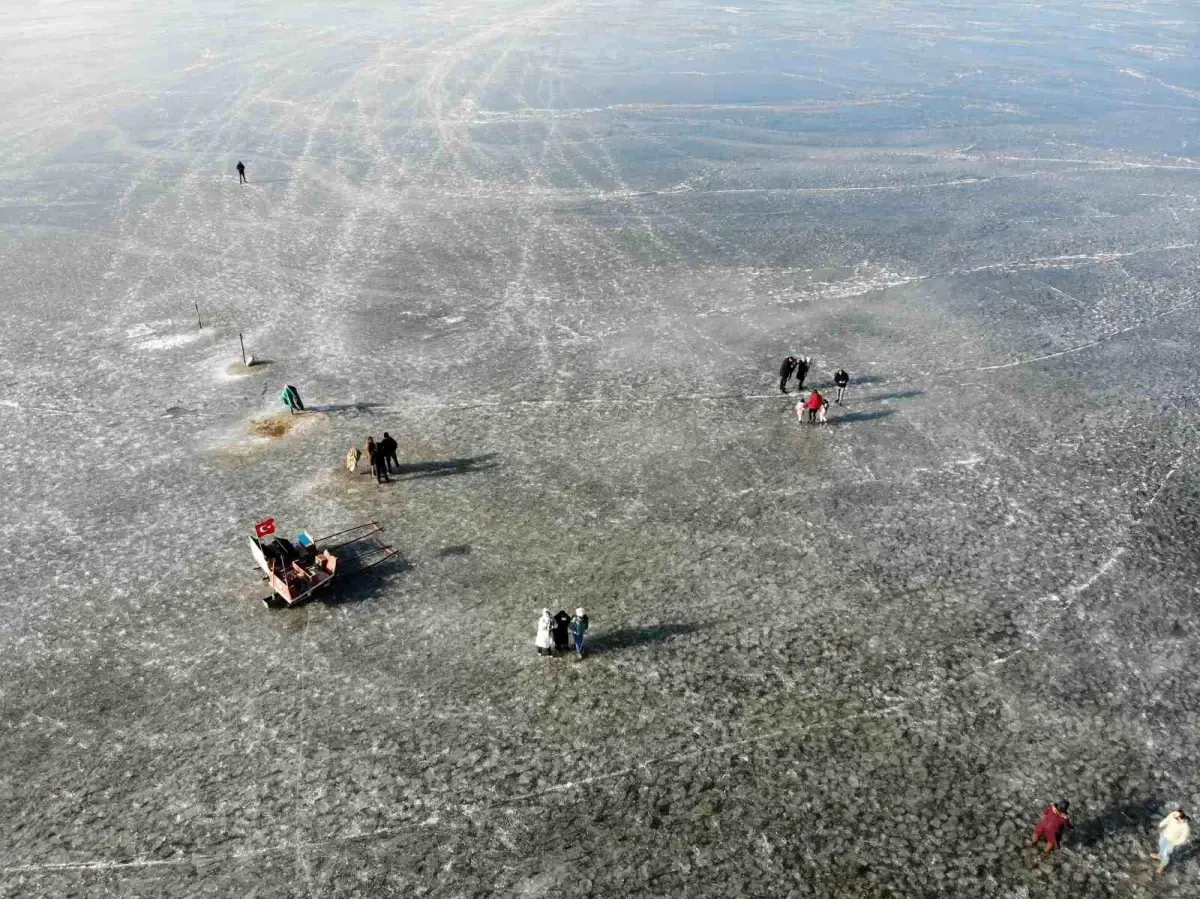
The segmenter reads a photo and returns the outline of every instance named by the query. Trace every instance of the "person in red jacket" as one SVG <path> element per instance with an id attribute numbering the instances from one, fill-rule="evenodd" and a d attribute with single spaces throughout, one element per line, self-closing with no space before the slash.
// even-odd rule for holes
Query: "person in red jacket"
<path id="1" fill-rule="evenodd" d="M 813 389 L 806 402 L 805 407 L 808 413 L 808 423 L 816 423 L 817 419 L 817 415 L 823 403 L 823 399 L 817 390 Z"/>
<path id="2" fill-rule="evenodd" d="M 1058 848 L 1063 832 L 1072 825 L 1071 818 L 1067 813 L 1069 806 L 1069 802 L 1063 799 L 1054 803 L 1045 809 L 1042 817 L 1037 824 L 1032 836 L 1031 843 L 1036 846 L 1043 838 L 1046 844 L 1044 852 L 1048 853 Z"/>

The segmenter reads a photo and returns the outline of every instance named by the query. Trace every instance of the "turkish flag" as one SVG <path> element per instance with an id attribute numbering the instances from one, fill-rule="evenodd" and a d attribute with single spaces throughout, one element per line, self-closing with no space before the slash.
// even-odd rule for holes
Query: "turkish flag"
<path id="1" fill-rule="evenodd" d="M 260 539 L 275 533 L 275 518 L 269 518 L 254 525 L 255 536 Z"/>

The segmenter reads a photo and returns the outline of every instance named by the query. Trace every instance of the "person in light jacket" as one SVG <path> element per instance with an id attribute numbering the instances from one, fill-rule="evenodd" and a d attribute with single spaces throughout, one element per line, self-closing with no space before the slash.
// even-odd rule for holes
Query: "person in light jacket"
<path id="1" fill-rule="evenodd" d="M 1158 872 L 1162 873 L 1167 867 L 1175 851 L 1191 840 L 1190 818 L 1181 810 L 1175 810 L 1166 816 L 1158 825 L 1159 835 L 1159 853 L 1153 853 L 1151 857 L 1159 860 Z"/>
<path id="2" fill-rule="evenodd" d="M 542 614 L 537 623 L 537 627 L 535 639 L 535 646 L 539 655 L 553 655 L 553 642 L 551 633 L 552 619 L 549 609 L 543 609 Z"/>

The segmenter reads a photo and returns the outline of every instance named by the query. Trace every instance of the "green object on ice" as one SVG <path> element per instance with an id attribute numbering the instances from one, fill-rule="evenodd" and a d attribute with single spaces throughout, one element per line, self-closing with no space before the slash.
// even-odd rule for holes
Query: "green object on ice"
<path id="1" fill-rule="evenodd" d="M 296 388 L 291 385 L 286 385 L 280 395 L 281 400 L 293 413 L 304 410 L 304 405 Z"/>

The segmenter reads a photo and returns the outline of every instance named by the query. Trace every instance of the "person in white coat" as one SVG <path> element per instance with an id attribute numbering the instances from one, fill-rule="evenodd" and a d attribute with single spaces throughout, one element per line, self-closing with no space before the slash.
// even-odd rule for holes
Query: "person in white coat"
<path id="1" fill-rule="evenodd" d="M 1159 835 L 1159 852 L 1151 855 L 1160 861 L 1158 872 L 1162 873 L 1168 865 L 1174 852 L 1189 841 L 1191 836 L 1190 818 L 1181 810 L 1175 810 L 1166 816 L 1158 825 Z"/>
<path id="2" fill-rule="evenodd" d="M 537 627 L 535 639 L 535 645 L 539 655 L 553 655 L 553 643 L 551 631 L 552 625 L 552 618 L 549 609 L 543 609 L 542 614 L 537 623 Z"/>

